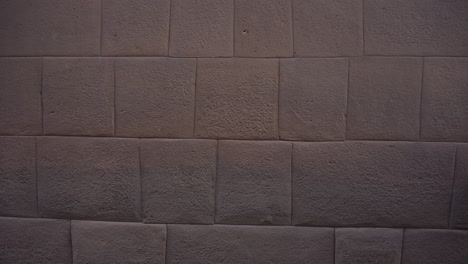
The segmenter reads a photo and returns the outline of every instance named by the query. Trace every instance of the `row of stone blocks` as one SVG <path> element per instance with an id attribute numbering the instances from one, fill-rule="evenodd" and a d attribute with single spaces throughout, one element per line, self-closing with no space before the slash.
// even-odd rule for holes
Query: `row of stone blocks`
<path id="1" fill-rule="evenodd" d="M 372 263 L 387 264 L 465 264 L 468 257 L 468 231 L 431 229 L 362 228 L 278 227 L 227 225 L 151 225 L 136 223 L 103 222 L 67 220 L 0 217 L 0 262 L 4 264 L 29 263 L 40 264 L 44 263 L 77 264 L 161 263 L 200 264 L 238 263 L 275 264 L 303 263 L 340 264 Z"/>
<path id="2" fill-rule="evenodd" d="M 229 58 L 48 58 L 0 58 L 0 135 L 58 135 L 144 137 L 246 139 L 277 139 L 315 141 L 325 141 L 351 139 L 445 141 L 468 142 L 468 58 L 369 57 L 345 58 L 268 59 Z"/>
<path id="3" fill-rule="evenodd" d="M 2 2 L 0 6 L 0 56 L 40 56 L 44 55 L 95 56 L 131 55 L 189 57 L 227 57 L 236 56 L 247 57 L 342 56 L 377 55 L 468 56 L 466 44 L 468 39 L 466 15 L 468 11 L 468 3 L 464 0 L 441 1 L 437 0 L 224 0 L 101 0 L 57 0 L 39 1 L 18 0 Z"/>
<path id="4" fill-rule="evenodd" d="M 140 139 L 61 137 L 0 137 L 0 195 L 0 215 L 84 220 L 141 221 L 148 223 L 288 225 L 363 227 L 468 228 L 468 144 L 405 142 L 324 142 L 320 143 L 272 141 L 235 141 L 192 139 Z"/>

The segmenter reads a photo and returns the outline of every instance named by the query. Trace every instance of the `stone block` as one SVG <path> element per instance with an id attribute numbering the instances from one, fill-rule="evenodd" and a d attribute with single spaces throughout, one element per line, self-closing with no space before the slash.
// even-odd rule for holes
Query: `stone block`
<path id="1" fill-rule="evenodd" d="M 457 147 L 457 155 L 455 167 L 455 174 L 453 194 L 453 198 L 451 214 L 451 227 L 458 228 L 468 229 L 468 144 L 459 144 Z"/>

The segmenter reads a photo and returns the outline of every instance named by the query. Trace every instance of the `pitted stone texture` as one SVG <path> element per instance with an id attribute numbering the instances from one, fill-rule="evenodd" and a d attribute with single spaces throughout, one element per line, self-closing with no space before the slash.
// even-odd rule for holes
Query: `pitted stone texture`
<path id="1" fill-rule="evenodd" d="M 325 140 L 344 140 L 345 136 L 346 123 L 345 118 L 346 112 L 348 73 L 348 59 L 285 59 L 280 61 L 280 90 L 279 131 L 281 139 L 322 141 Z"/>
<path id="2" fill-rule="evenodd" d="M 372 57 L 350 58 L 350 72 L 348 105 L 347 128 L 346 139 L 399 140 L 418 140 L 419 136 L 420 108 L 422 69 L 422 58 L 394 58 Z"/>
<path id="3" fill-rule="evenodd" d="M 125 264 L 130 263 L 134 264 L 161 263 L 165 263 L 166 235 L 166 227 L 163 225 L 146 225 L 139 223 L 119 223 L 84 221 L 72 221 L 73 257 L 73 264 L 80 264 L 96 263 L 103 264 Z"/>
<path id="4" fill-rule="evenodd" d="M 278 79 L 278 59 L 198 59 L 196 123 L 195 136 L 203 138 L 257 139 L 274 139 L 278 138 L 277 123 Z"/>
<path id="5" fill-rule="evenodd" d="M 402 263 L 415 264 L 465 264 L 468 259 L 468 252 L 467 248 L 468 242 L 468 231 L 452 230 L 435 230 L 413 229 L 406 229 L 404 237 Z"/>
<path id="6" fill-rule="evenodd" d="M 41 83 L 42 77 L 42 59 L 38 58 L 0 58 L 0 134 L 7 135 L 37 135 L 42 133 Z"/>
<path id="7" fill-rule="evenodd" d="M 0 137 L 0 215 L 23 216 L 37 216 L 36 172 L 35 141 L 34 137 Z"/>
<path id="8" fill-rule="evenodd" d="M 468 58 L 425 58 L 424 67 L 424 76 L 422 92 L 421 123 L 421 140 L 430 141 L 459 141 L 468 142 Z"/>
<path id="9" fill-rule="evenodd" d="M 196 67 L 196 59 L 148 58 L 129 58 L 116 60 L 116 135 L 128 137 L 161 137 L 184 138 L 193 137 Z"/>
<path id="10" fill-rule="evenodd" d="M 467 23 L 468 3 L 466 0 L 453 0 L 449 1 L 431 0 L 395 0 L 391 1 L 385 0 L 364 0 L 364 19 L 365 53 L 369 55 L 413 55 L 420 56 L 443 55 L 451 55 L 468 56 L 468 48 L 466 44 L 468 41 Z"/>
<path id="11" fill-rule="evenodd" d="M 136 55 L 168 55 L 169 22 L 170 4 L 170 0 L 121 0 L 117 1 L 111 0 L 103 0 L 102 5 L 103 9 L 102 14 L 102 54 L 108 56 L 123 55 L 127 56 Z"/>
<path id="12" fill-rule="evenodd" d="M 138 155 L 138 139 L 85 138 L 73 137 L 42 137 L 37 139 L 38 163 L 38 179 L 39 211 L 40 217 L 50 217 L 76 219 L 104 220 L 119 221 L 139 221 L 141 208 L 139 164 Z"/>
<path id="13" fill-rule="evenodd" d="M 335 261 L 336 264 L 376 263 L 381 264 L 400 264 L 402 245 L 403 233 L 403 229 L 367 228 L 338 228 L 335 233 L 336 248 Z"/>
<path id="14" fill-rule="evenodd" d="M 171 15 L 170 42 L 169 52 L 170 56 L 179 57 L 229 57 L 233 55 L 233 38 L 234 16 L 234 7 L 233 0 L 171 0 Z"/>
<path id="15" fill-rule="evenodd" d="M 189 263 L 193 264 L 246 263 L 267 264 L 271 263 L 280 264 L 293 264 L 309 263 L 333 264 L 333 228 L 325 228 L 283 227 L 233 226 L 215 225 L 210 226 L 190 225 L 168 225 L 168 264 Z"/>
<path id="16" fill-rule="evenodd" d="M 216 182 L 217 189 L 216 194 L 216 223 L 233 224 L 259 224 L 290 225 L 291 199 L 291 143 L 267 141 L 260 142 L 248 141 L 218 141 L 218 170 Z"/>
<path id="17" fill-rule="evenodd" d="M 44 113 L 43 111 L 44 125 L 44 133 L 50 135 L 80 135 L 103 136 L 113 136 L 114 88 L 114 63 L 112 59 L 104 58 L 44 58 L 44 65 L 43 96 Z"/>
<path id="18" fill-rule="evenodd" d="M 468 229 L 468 144 L 459 144 L 457 147 L 457 155 L 455 169 L 455 176 L 454 183 L 451 222 L 451 227 L 459 228 Z"/>
<path id="19" fill-rule="evenodd" d="M 16 0 L 14 1 L 1 1 L 0 7 L 0 56 L 26 56 L 59 55 L 88 56 L 99 55 L 100 49 L 100 11 L 101 1 L 85 0 L 78 1 L 74 0 L 56 0 L 40 1 Z"/>
<path id="20" fill-rule="evenodd" d="M 369 142 L 346 142 L 344 143 L 293 143 L 293 224 L 298 225 L 398 227 L 422 227 L 447 228 L 451 201 L 455 145 L 441 143 Z"/>
<path id="21" fill-rule="evenodd" d="M 143 206 L 143 217 L 145 223 L 180 223 L 203 224 L 212 224 L 214 219 L 214 183 L 216 175 L 216 152 L 217 144 L 215 140 L 142 140 L 140 145 L 141 151 Z"/>
<path id="22" fill-rule="evenodd" d="M 355 56 L 363 54 L 362 11 L 362 0 L 293 0 L 294 27 L 294 46 L 295 56 L 318 56 L 322 57 L 331 56 Z"/>
<path id="23" fill-rule="evenodd" d="M 291 0 L 235 0 L 235 56 L 246 57 L 293 57 L 293 52 L 292 19 L 291 6 Z"/>
<path id="24" fill-rule="evenodd" d="M 68 264 L 72 264 L 72 252 L 70 238 L 70 221 L 66 220 L 44 219 L 34 219 L 18 218 L 0 217 L 0 263 L 9 264 L 19 263 L 24 264 L 48 264 L 53 263 Z"/>

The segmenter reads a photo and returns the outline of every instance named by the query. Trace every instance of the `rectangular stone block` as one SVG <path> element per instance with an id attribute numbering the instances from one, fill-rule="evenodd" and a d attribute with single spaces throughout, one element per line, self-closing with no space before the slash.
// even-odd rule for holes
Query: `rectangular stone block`
<path id="1" fill-rule="evenodd" d="M 49 264 L 51 263 L 72 264 L 72 250 L 70 234 L 70 221 L 66 220 L 44 219 L 11 218 L 7 217 L 0 217 L 0 263 L 8 264 L 19 263 Z"/>
<path id="2" fill-rule="evenodd" d="M 422 92 L 421 121 L 421 140 L 430 141 L 457 141 L 468 142 L 468 58 L 425 58 L 424 67 L 424 76 Z"/>
<path id="3" fill-rule="evenodd" d="M 406 229 L 404 237 L 402 263 L 421 264 L 465 264 L 468 259 L 468 252 L 467 248 L 468 242 L 468 231 L 450 230 L 439 230 L 417 229 Z"/>
<path id="4" fill-rule="evenodd" d="M 214 198 L 215 194 L 214 185 L 216 174 L 216 156 L 217 142 L 213 140 L 141 140 L 141 157 L 143 204 L 143 219 L 145 223 L 180 223 L 203 224 L 212 224 L 214 220 Z"/>
<path id="5" fill-rule="evenodd" d="M 35 140 L 33 137 L 0 137 L 0 215 L 21 216 L 32 217 L 37 215 L 36 169 Z"/>
<path id="6" fill-rule="evenodd" d="M 459 144 L 457 147 L 457 154 L 455 168 L 455 175 L 453 193 L 453 198 L 451 212 L 451 228 L 459 228 L 468 229 L 468 144 Z"/>
<path id="7" fill-rule="evenodd" d="M 226 263 L 287 264 L 292 263 L 296 264 L 309 263 L 333 264 L 334 245 L 333 228 L 281 227 L 236 226 L 214 225 L 209 226 L 193 225 L 168 225 L 168 231 L 167 259 L 169 264 L 190 263 L 198 263 L 211 264 Z"/>
<path id="8" fill-rule="evenodd" d="M 14 1 L 3 1 L 0 5 L 0 46 L 0 56 L 39 56 L 46 55 L 59 56 L 63 55 L 78 56 L 94 56 L 99 55 L 100 49 L 100 23 L 101 5 L 100 1 L 90 0 L 56 0 L 40 1 L 16 0 Z"/>
<path id="9" fill-rule="evenodd" d="M 453 168 L 455 153 L 455 146 L 450 144 L 398 142 L 347 142 L 343 143 L 293 143 L 293 225 L 398 227 L 416 227 L 447 228 L 452 194 Z"/>
<path id="10" fill-rule="evenodd" d="M 395 0 L 391 1 L 385 0 L 364 0 L 364 21 L 365 53 L 368 55 L 402 55 L 429 56 L 433 55 L 442 56 L 468 56 L 468 49 L 466 45 L 468 38 L 467 23 L 466 18 L 468 11 L 468 2 L 465 0 L 453 0 L 449 1 L 431 0 Z"/>
<path id="11" fill-rule="evenodd" d="M 375 263 L 384 264 L 400 264 L 402 247 L 403 233 L 403 229 L 369 228 L 338 228 L 335 232 L 335 263 L 338 264 Z"/>
<path id="12" fill-rule="evenodd" d="M 346 127 L 346 113 L 348 77 L 348 59 L 285 59 L 280 61 L 279 131 L 281 139 L 294 140 L 309 140 L 313 141 L 338 140 L 344 140 Z"/>
<path id="13" fill-rule="evenodd" d="M 104 58 L 44 58 L 43 101 L 44 109 L 43 113 L 44 123 L 44 133 L 50 135 L 76 135 L 99 136 L 112 136 L 114 132 L 114 123 L 113 119 L 114 113 L 114 63 L 112 59 Z"/>
<path id="14" fill-rule="evenodd" d="M 256 139 L 278 139 L 277 122 L 278 84 L 278 59 L 233 59 L 199 59 L 197 73 L 196 119 L 195 136 L 203 138 Z"/>
<path id="15" fill-rule="evenodd" d="M 42 133 L 42 118 L 41 95 L 42 67 L 42 58 L 0 58 L 0 134 L 7 135 L 37 135 Z"/>
<path id="16" fill-rule="evenodd" d="M 168 56 L 169 27 L 170 0 L 121 0 L 117 1 L 111 0 L 102 0 L 102 55 L 109 56 L 130 56 L 135 55 L 158 56 Z"/>
<path id="17" fill-rule="evenodd" d="M 175 57 L 228 57 L 233 56 L 233 39 L 234 17 L 234 0 L 171 0 L 171 19 L 169 55 Z"/>
<path id="18" fill-rule="evenodd" d="M 294 34 L 294 53 L 296 57 L 304 57 L 311 56 L 315 57 L 344 56 L 358 56 L 363 54 L 362 0 L 293 0 Z"/>
<path id="19" fill-rule="evenodd" d="M 141 199 L 140 193 L 141 189 L 137 139 L 58 137 L 39 137 L 37 141 L 39 213 L 41 217 L 99 220 L 124 221 L 140 221 Z"/>
<path id="20" fill-rule="evenodd" d="M 193 136 L 194 116 L 196 68 L 196 59 L 148 58 L 127 58 L 117 60 L 116 65 L 116 135 L 127 137 L 162 137 L 185 138 Z"/>
<path id="21" fill-rule="evenodd" d="M 258 141 L 218 141 L 218 161 L 216 185 L 216 223 L 231 224 L 252 224 L 259 225 L 263 224 L 284 225 L 290 225 L 291 209 L 291 143 L 286 142 Z"/>
<path id="22" fill-rule="evenodd" d="M 98 263 L 103 264 L 138 263 L 165 263 L 166 238 L 166 226 L 162 225 L 146 225 L 139 223 L 119 223 L 105 222 L 83 221 L 72 221 L 73 263 L 78 264 Z"/>
<path id="23" fill-rule="evenodd" d="M 291 0 L 235 0 L 235 56 L 244 57 L 292 57 L 293 55 L 292 15 Z"/>
<path id="24" fill-rule="evenodd" d="M 350 59 L 347 128 L 346 139 L 398 140 L 418 140 L 419 134 L 422 68 L 422 58 L 363 57 Z"/>

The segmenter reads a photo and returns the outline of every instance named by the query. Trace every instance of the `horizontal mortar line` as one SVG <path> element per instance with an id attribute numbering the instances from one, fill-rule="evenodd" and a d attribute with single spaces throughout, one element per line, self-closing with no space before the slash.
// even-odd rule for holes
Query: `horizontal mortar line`
<path id="1" fill-rule="evenodd" d="M 412 58 L 468 58 L 468 56 L 458 55 L 360 55 L 352 56 L 354 55 L 344 56 L 305 56 L 283 57 L 255 57 L 233 56 L 226 56 L 204 57 L 199 57 L 195 56 L 191 57 L 173 56 L 144 55 L 126 55 L 104 56 L 82 55 L 84 56 L 62 55 L 30 55 L 32 56 L 22 55 L 17 56 L 13 55 L 8 56 L 0 56 L 0 58 L 66 58 L 170 58 L 189 59 L 193 59 L 197 58 L 202 59 L 227 59 L 231 58 L 254 59 L 300 59 L 302 58 L 307 59 L 311 59 L 315 58 L 319 59 L 334 58 L 352 58 L 375 57 L 383 57 L 396 58 L 400 57 L 405 58 L 409 57 Z"/>

